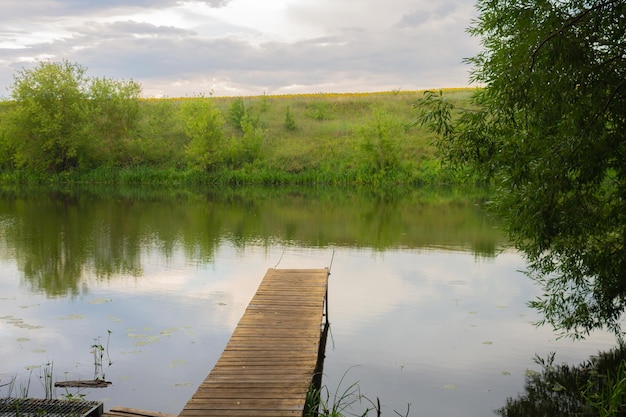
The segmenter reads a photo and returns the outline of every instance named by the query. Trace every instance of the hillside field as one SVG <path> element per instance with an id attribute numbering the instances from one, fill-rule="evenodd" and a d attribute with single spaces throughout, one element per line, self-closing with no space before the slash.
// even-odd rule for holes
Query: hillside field
<path id="1" fill-rule="evenodd" d="M 137 123 L 119 137 L 107 136 L 106 129 L 94 129 L 84 135 L 84 154 L 79 164 L 61 172 L 37 172 L 24 166 L 12 152 L 15 145 L 6 133 L 0 142 L 0 180 L 5 183 L 28 182 L 166 183 L 277 184 L 368 184 L 391 183 L 414 185 L 456 181 L 454 174 L 442 168 L 432 141 L 432 135 L 416 124 L 417 114 L 415 104 L 424 91 L 393 91 L 391 92 L 340 94 L 267 95 L 244 97 L 202 97 L 147 99 L 139 99 Z M 444 96 L 459 107 L 466 106 L 473 89 L 443 89 Z M 0 108 L 0 122 L 7 117 L 15 103 L 3 101 Z M 215 123 L 205 126 L 203 120 L 208 114 L 216 117 Z"/>

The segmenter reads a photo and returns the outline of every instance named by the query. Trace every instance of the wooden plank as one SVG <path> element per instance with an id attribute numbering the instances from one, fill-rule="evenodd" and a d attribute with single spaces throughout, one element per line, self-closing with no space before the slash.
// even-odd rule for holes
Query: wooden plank
<path id="1" fill-rule="evenodd" d="M 302 417 L 304 411 L 300 410 L 244 410 L 236 409 L 226 410 L 218 409 L 214 410 L 210 409 L 203 409 L 201 410 L 184 410 L 185 416 L 196 417 L 194 416 L 203 417 Z"/>
<path id="2" fill-rule="evenodd" d="M 307 392 L 317 365 L 329 269 L 269 269 L 215 366 L 180 413 L 180 417 L 213 416 L 302 417 Z"/>
<path id="3" fill-rule="evenodd" d="M 216 381 L 201 384 L 194 396 L 199 392 L 200 392 L 202 396 L 213 397 L 212 390 L 247 390 L 250 392 L 246 395 L 265 393 L 269 395 L 273 392 L 277 392 L 289 389 L 295 389 L 304 390 L 308 389 L 310 383 L 303 384 L 299 381 L 281 381 L 280 383 L 275 381 L 264 383 L 264 390 L 258 390 L 258 381 Z"/>
<path id="4" fill-rule="evenodd" d="M 108 412 L 103 413 L 103 417 L 176 417 L 176 414 L 169 414 L 158 412 L 137 409 L 133 408 L 119 407 L 113 407 Z"/>

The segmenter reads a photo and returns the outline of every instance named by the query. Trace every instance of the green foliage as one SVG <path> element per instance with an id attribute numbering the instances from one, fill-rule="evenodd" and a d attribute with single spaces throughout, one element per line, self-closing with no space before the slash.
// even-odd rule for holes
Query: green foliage
<path id="1" fill-rule="evenodd" d="M 334 392 L 330 391 L 327 386 L 323 386 L 318 389 L 312 384 L 307 392 L 305 407 L 303 414 L 304 417 L 343 417 L 350 415 L 355 416 L 366 417 L 372 412 L 376 412 L 377 417 L 382 415 L 382 409 L 379 397 L 374 401 L 361 393 L 358 381 L 353 383 L 346 388 L 342 387 L 345 377 L 350 369 L 347 370 L 341 378 L 337 387 Z M 410 410 L 410 404 L 408 404 L 406 413 L 404 415 L 395 410 L 394 413 L 400 417 L 408 417 Z M 355 414 L 356 408 L 361 406 L 366 402 L 366 407 Z"/>
<path id="2" fill-rule="evenodd" d="M 399 161 L 399 150 L 397 142 L 402 133 L 403 128 L 399 121 L 391 114 L 380 108 L 373 109 L 372 118 L 363 126 L 359 130 L 362 139 L 361 148 L 365 156 L 365 164 L 374 173 L 381 173 L 392 171 L 398 167 Z"/>
<path id="3" fill-rule="evenodd" d="M 544 294 L 531 303 L 557 331 L 575 338 L 583 337 L 594 329 L 607 328 L 619 335 L 622 315 L 626 306 L 626 108 L 626 26 L 624 22 L 626 3 L 620 0 L 561 1 L 549 0 L 480 0 L 477 5 L 479 16 L 469 31 L 482 39 L 483 52 L 468 60 L 474 67 L 471 79 L 486 87 L 474 94 L 469 108 L 450 107 L 443 96 L 429 93 L 420 104 L 422 122 L 439 135 L 438 147 L 450 162 L 470 167 L 480 180 L 489 179 L 499 187 L 492 205 L 505 224 L 513 241 L 529 260 L 529 275 L 542 286 Z"/>
<path id="4" fill-rule="evenodd" d="M 247 110 L 244 102 L 242 98 L 236 98 L 231 104 L 229 109 L 228 116 L 228 120 L 232 126 L 239 130 L 243 130 L 243 125 L 242 123 L 247 116 Z"/>
<path id="5" fill-rule="evenodd" d="M 186 149 L 186 153 L 189 163 L 192 167 L 204 170 L 209 170 L 215 168 L 221 161 L 220 147 L 223 145 L 224 127 L 225 122 L 221 112 L 214 104 L 212 100 L 201 97 L 196 99 L 185 101 L 180 108 L 180 115 L 185 133 L 189 139 L 189 143 Z"/>
<path id="6" fill-rule="evenodd" d="M 141 92 L 141 86 L 133 81 L 124 82 L 104 78 L 92 80 L 89 86 L 88 95 L 87 115 L 89 122 L 85 128 L 88 142 L 84 144 L 93 165 L 109 165 L 130 163 L 131 149 L 132 143 L 136 138 L 141 116 L 139 100 Z"/>
<path id="7" fill-rule="evenodd" d="M 332 120 L 331 107 L 328 102 L 324 101 L 316 100 L 309 103 L 307 115 L 315 120 L 319 121 Z"/>
<path id="8" fill-rule="evenodd" d="M 126 162 L 130 144 L 134 137 L 141 117 L 139 99 L 141 88 L 138 83 L 131 81 L 125 82 L 87 77 L 85 68 L 77 64 L 62 61 L 58 62 L 43 62 L 31 69 L 23 69 L 17 72 L 12 88 L 13 105 L 3 118 L 5 122 L 0 133 L 0 156 L 15 165 L 37 173 L 65 172 L 80 168 L 84 169 L 104 164 L 112 165 Z"/>
<path id="9" fill-rule="evenodd" d="M 107 338 L 106 347 L 100 343 L 100 337 L 94 339 L 94 343 L 90 346 L 90 351 L 93 357 L 94 373 L 93 381 L 98 380 L 105 381 L 106 377 L 105 373 L 105 365 L 104 359 L 106 353 L 106 357 L 108 365 L 106 367 L 110 367 L 113 363 L 110 358 L 109 353 L 109 347 L 110 339 L 112 332 L 109 330 L 107 330 L 108 335 Z"/>
<path id="10" fill-rule="evenodd" d="M 11 115 L 23 105 L 13 100 L 0 103 L 0 182 L 58 184 L 72 182 L 144 183 L 241 183 L 270 184 L 299 183 L 337 184 L 341 183 L 422 185 L 456 181 L 455 177 L 442 171 L 435 158 L 429 135 L 424 129 L 404 127 L 413 118 L 411 105 L 414 101 L 414 92 L 277 96 L 242 97 L 204 97 L 169 99 L 137 99 L 140 89 L 134 82 L 85 78 L 81 109 L 85 113 L 75 130 L 81 130 L 74 165 L 67 169 L 58 168 L 56 173 L 45 167 L 25 166 L 16 146 L 19 141 Z M 399 160 L 396 168 L 377 171 L 371 161 L 375 154 L 376 142 L 366 152 L 363 146 L 362 126 L 372 124 L 372 109 L 383 107 L 388 117 L 403 128 L 393 140 Z M 245 112 L 235 127 L 220 121 L 213 138 L 208 138 L 202 131 L 200 124 L 206 123 L 193 119 L 191 107 L 203 107 L 202 100 L 210 100 L 214 109 L 227 117 L 231 108 L 242 108 Z M 467 96 L 467 91 L 449 92 L 451 102 L 456 103 Z M 323 122 L 310 116 L 312 108 L 319 108 Z M 289 129 L 291 118 L 296 129 Z"/>
<path id="11" fill-rule="evenodd" d="M 243 135 L 233 135 L 225 146 L 223 151 L 227 164 L 232 167 L 239 167 L 245 164 L 253 162 L 261 156 L 263 144 L 265 140 L 265 135 L 262 129 L 258 127 L 246 116 L 242 121 L 242 125 Z"/>
<path id="12" fill-rule="evenodd" d="M 9 136 L 7 122 L 7 115 L 9 111 L 9 102 L 0 101 L 0 170 L 14 169 L 13 156 L 15 152 L 14 146 Z"/>
<path id="13" fill-rule="evenodd" d="M 502 417 L 546 416 L 573 417 L 612 417 L 623 416 L 626 412 L 626 350 L 622 344 L 616 348 L 607 352 L 603 352 L 576 366 L 554 363 L 555 354 L 551 353 L 547 358 L 535 357 L 535 362 L 542 367 L 540 372 L 527 371 L 524 393 L 515 398 L 508 398 L 505 406 L 495 412 Z"/>
<path id="14" fill-rule="evenodd" d="M 260 99 L 259 110 L 262 113 L 269 111 L 270 107 L 270 99 L 266 93 L 264 92 Z"/>
<path id="15" fill-rule="evenodd" d="M 245 118 L 242 122 L 243 137 L 241 141 L 242 147 L 242 160 L 245 162 L 251 162 L 260 156 L 265 136 L 263 130 L 258 125 L 258 124 L 249 118 Z"/>
<path id="16" fill-rule="evenodd" d="M 186 164 L 185 148 L 188 142 L 188 138 L 183 130 L 181 121 L 178 115 L 178 108 L 172 100 L 156 100 L 142 103 L 142 116 L 139 123 L 137 136 L 129 144 L 129 165 L 134 166 L 142 165 L 158 168 L 183 168 Z"/>
<path id="17" fill-rule="evenodd" d="M 358 383 L 354 383 L 342 391 L 341 383 L 343 382 L 343 376 L 337 388 L 332 394 L 325 385 L 318 390 L 311 387 L 307 393 L 307 406 L 304 413 L 305 417 L 321 416 L 324 417 L 343 417 L 355 405 L 360 403 L 363 397 L 360 391 Z M 369 409 L 364 412 L 363 416 L 368 415 Z"/>
<path id="18" fill-rule="evenodd" d="M 622 360 L 617 366 L 602 373 L 595 372 L 593 379 L 588 380 L 583 390 L 583 395 L 588 404 L 597 411 L 600 417 L 612 417 L 623 416 L 626 412 L 626 361 Z"/>
<path id="19" fill-rule="evenodd" d="M 295 119 L 292 114 L 290 110 L 290 106 L 286 107 L 284 123 L 285 128 L 289 131 L 295 131 L 297 128 L 295 121 Z"/>
<path id="20" fill-rule="evenodd" d="M 15 150 L 14 159 L 17 166 L 22 166 L 38 171 L 61 171 L 77 167 L 82 148 L 87 111 L 85 97 L 88 86 L 84 67 L 63 61 L 55 63 L 42 62 L 33 69 L 22 69 L 16 73 L 12 87 L 11 98 L 18 104 L 10 110 L 6 134 Z"/>

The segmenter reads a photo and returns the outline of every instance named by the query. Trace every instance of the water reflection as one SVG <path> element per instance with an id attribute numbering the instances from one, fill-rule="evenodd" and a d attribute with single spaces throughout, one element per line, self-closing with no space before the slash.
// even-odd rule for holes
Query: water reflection
<path id="1" fill-rule="evenodd" d="M 505 406 L 497 410 L 497 414 L 504 417 L 545 416 L 581 417 L 590 416 L 622 416 L 626 414 L 626 347 L 622 344 L 614 349 L 595 355 L 585 362 L 575 365 L 556 363 L 554 352 L 545 358 L 537 356 L 536 361 L 541 367 L 541 372 L 531 372 L 527 374 L 524 393 L 515 398 L 508 398 Z"/>
<path id="2" fill-rule="evenodd" d="M 123 192 L 100 189 L 56 191 L 5 191 L 0 197 L 0 229 L 2 257 L 15 259 L 32 292 L 44 291 L 49 296 L 75 295 L 80 292 L 81 278 L 86 274 L 93 274 L 99 278 L 108 279 L 115 275 L 142 276 L 146 262 L 141 259 L 142 248 L 150 247 L 165 259 L 170 258 L 178 246 L 184 250 L 184 255 L 191 263 L 213 263 L 215 252 L 222 242 L 227 241 L 241 248 L 251 245 L 277 243 L 291 246 L 314 247 L 366 247 L 382 251 L 393 248 L 453 247 L 471 251 L 478 256 L 493 256 L 504 240 L 471 200 L 429 201 L 418 191 L 391 196 L 366 191 L 349 193 L 345 190 L 329 189 L 303 190 L 243 189 L 202 192 L 195 191 L 130 190 Z"/>
<path id="3" fill-rule="evenodd" d="M 601 334 L 582 344 L 555 339 L 549 329 L 531 325 L 537 318 L 525 305 L 538 291 L 520 271 L 525 266 L 517 252 L 499 252 L 505 241 L 472 200 L 419 191 L 393 195 L 354 190 L 299 189 L 177 190 L 109 190 L 105 188 L 56 192 L 4 191 L 0 204 L 0 383 L 13 373 L 27 379 L 30 368 L 53 360 L 59 379 L 90 379 L 93 374 L 89 348 L 94 339 L 112 330 L 110 354 L 114 365 L 105 371 L 113 385 L 105 390 L 87 392 L 89 399 L 104 400 L 107 408 L 117 405 L 178 413 L 214 364 L 268 267 L 311 268 L 331 266 L 329 297 L 331 332 L 326 353 L 324 382 L 333 390 L 349 368 L 348 383 L 359 381 L 362 391 L 372 398 L 380 396 L 386 416 L 412 402 L 411 415 L 490 415 L 523 388 L 525 369 L 531 367 L 534 354 L 557 350 L 562 361 L 577 362 L 613 344 L 613 336 Z M 35 382 L 30 386 L 35 397 L 39 388 Z"/>

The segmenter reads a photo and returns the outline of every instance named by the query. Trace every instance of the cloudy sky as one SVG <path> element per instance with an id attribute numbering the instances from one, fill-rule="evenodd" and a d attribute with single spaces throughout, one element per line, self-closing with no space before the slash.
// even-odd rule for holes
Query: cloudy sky
<path id="1" fill-rule="evenodd" d="M 464 31 L 476 15 L 473 0 L 209 0 L 194 1 L 174 0 L 1 0 L 0 10 L 0 97 L 7 97 L 16 70 L 43 60 L 57 61 L 65 59 L 85 66 L 90 76 L 139 81 L 145 96 L 175 97 L 199 94 L 239 95 L 334 92 L 363 92 L 468 86 L 468 66 L 461 61 L 478 52 L 478 42 Z"/>

